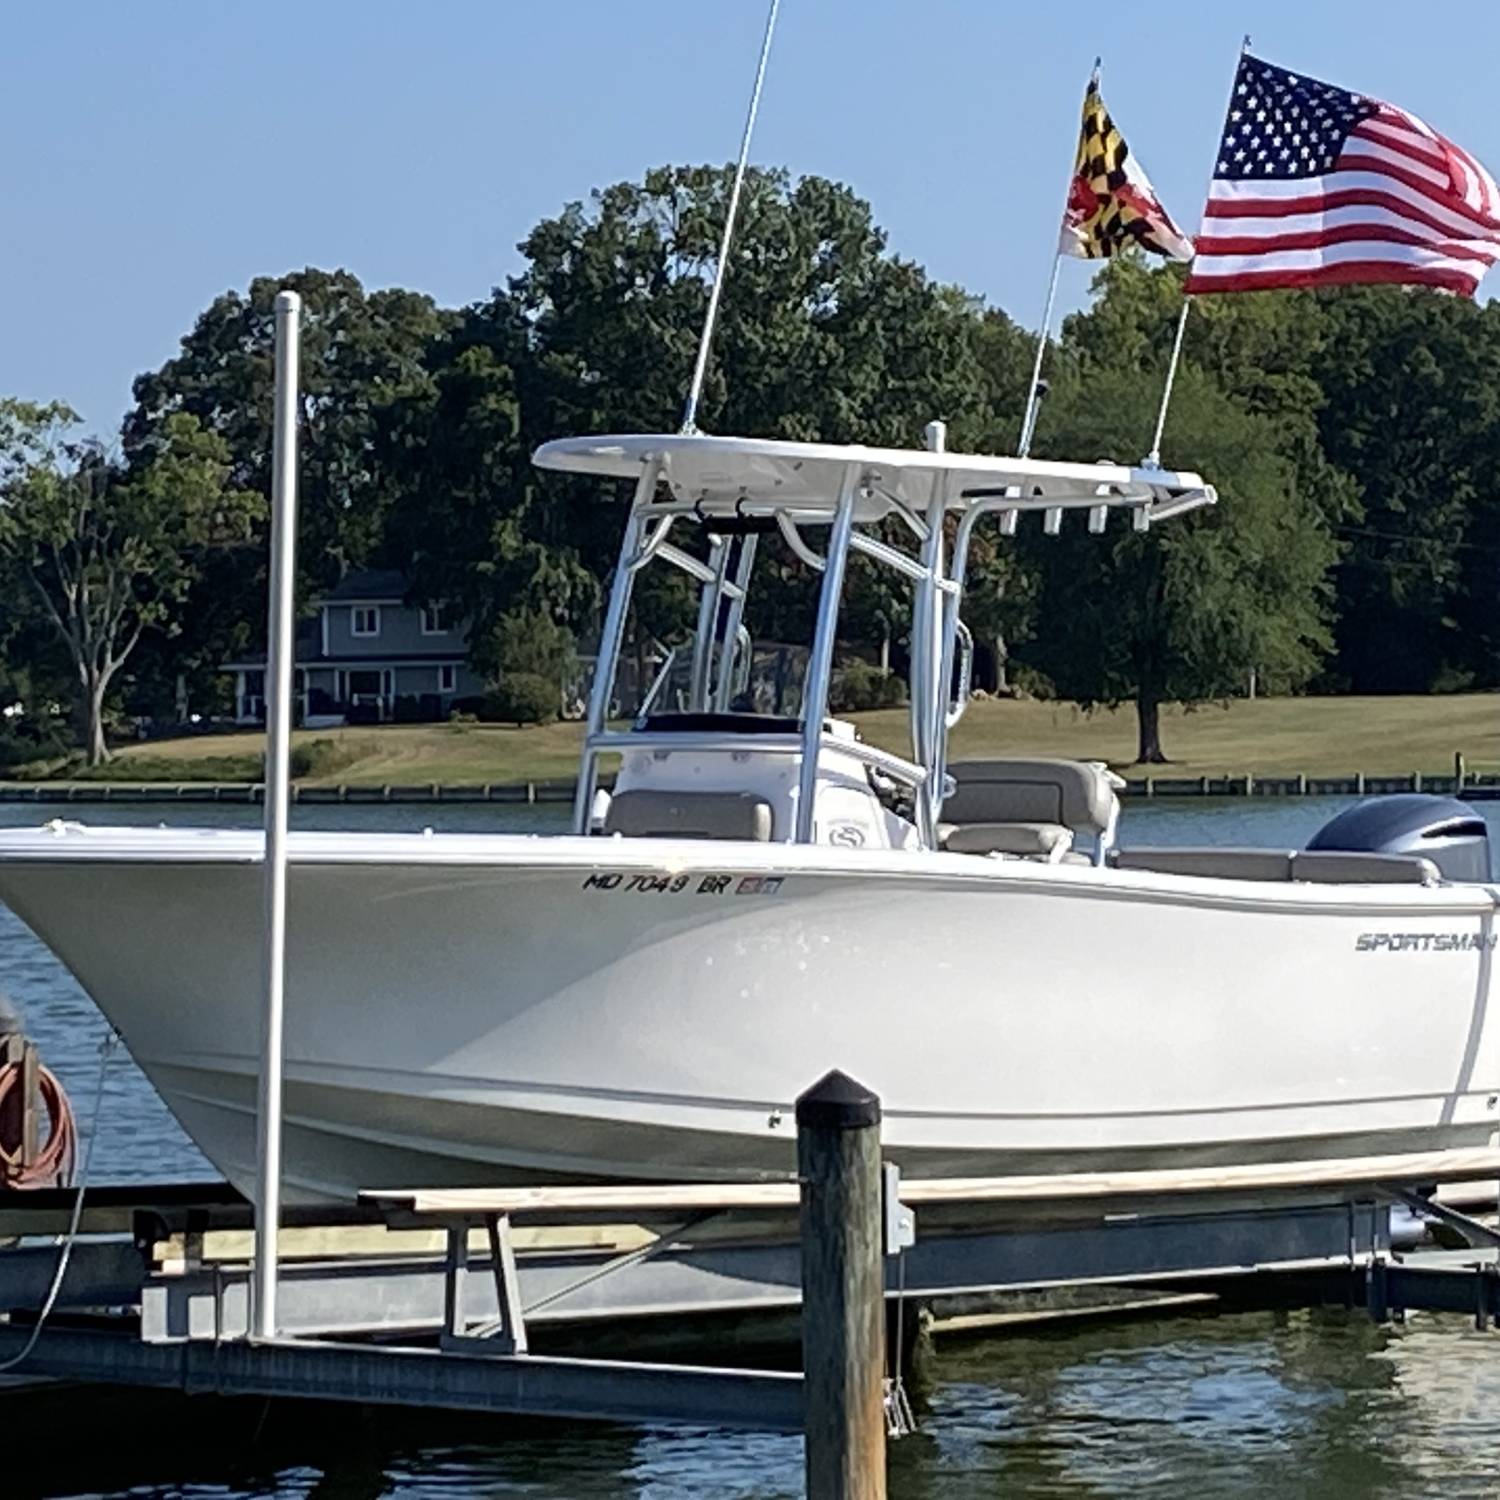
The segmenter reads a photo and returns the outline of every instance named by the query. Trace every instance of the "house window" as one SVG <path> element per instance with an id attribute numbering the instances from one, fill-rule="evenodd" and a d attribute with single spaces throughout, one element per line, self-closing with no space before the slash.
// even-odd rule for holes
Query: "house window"
<path id="1" fill-rule="evenodd" d="M 380 633 L 380 610 L 378 606 L 357 606 L 352 609 L 352 634 L 356 637 L 377 637 Z"/>
<path id="2" fill-rule="evenodd" d="M 456 666 L 452 664 L 444 664 L 439 666 L 438 672 L 439 676 L 439 691 L 443 693 L 451 693 L 456 692 Z"/>
<path id="3" fill-rule="evenodd" d="M 424 606 L 421 612 L 421 633 L 426 636 L 445 634 L 447 629 L 444 619 L 444 607 L 440 604 Z"/>

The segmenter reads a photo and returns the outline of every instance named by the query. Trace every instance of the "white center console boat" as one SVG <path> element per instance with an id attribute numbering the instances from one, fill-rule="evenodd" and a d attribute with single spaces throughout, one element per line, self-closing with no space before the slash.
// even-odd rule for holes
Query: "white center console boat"
<path id="1" fill-rule="evenodd" d="M 1103 767 L 1037 759 L 949 764 L 947 741 L 966 701 L 971 644 L 961 619 L 969 545 L 979 525 L 1007 534 L 1019 523 L 1150 526 L 1215 499 L 1198 476 L 1166 470 L 700 436 L 634 435 L 547 443 L 538 465 L 633 488 L 592 686 L 572 831 L 553 836 L 307 832 L 290 837 L 284 1154 L 288 1198 L 341 1197 L 376 1186 L 733 1178 L 791 1169 L 794 1096 L 829 1067 L 841 1067 L 882 1095 L 886 1151 L 912 1175 L 972 1175 L 1297 1160 L 1491 1144 L 1500 1118 L 1500 1031 L 1490 1012 L 1496 908 L 1482 826 L 1463 806 L 1423 803 L 1395 820 L 1329 830 L 1323 847 L 1303 851 L 1115 850 L 1116 790 Z M 187 1131 L 232 1182 L 252 1186 L 260 1015 L 262 836 L 253 832 L 53 826 L 0 832 L 0 896 L 55 950 L 106 1013 Z M 856 551 L 908 582 L 911 594 L 909 751 L 893 755 L 827 713 L 846 563 Z M 636 581 L 647 567 L 679 569 L 698 589 L 697 629 L 683 687 L 628 724 L 610 716 Z M 817 591 L 816 621 L 796 712 L 764 712 L 751 676 L 746 606 L 766 568 L 796 565 Z"/>

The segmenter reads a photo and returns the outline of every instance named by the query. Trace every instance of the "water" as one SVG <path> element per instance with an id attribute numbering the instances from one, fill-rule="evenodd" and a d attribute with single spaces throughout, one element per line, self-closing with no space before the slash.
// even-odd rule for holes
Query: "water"
<path id="1" fill-rule="evenodd" d="M 942 1346 L 921 1433 L 893 1448 L 890 1493 L 899 1500 L 1056 1497 L 1277 1496 L 1279 1500 L 1500 1494 L 1500 1343 L 1457 1319 L 1415 1315 L 1404 1329 L 1376 1329 L 1360 1314 L 1297 1312 L 1164 1320 Z M 0 1457 L 0 1496 L 262 1497 L 527 1497 L 532 1500 L 778 1499 L 800 1495 L 801 1442 L 773 1435 L 622 1430 L 558 1424 L 434 1420 L 407 1415 L 199 1399 L 184 1422 L 181 1405 L 146 1397 L 1 1397 L 0 1422 L 38 1435 L 31 1465 Z M 79 988 L 9 912 L 0 906 L 0 987 L 20 1003 L 47 1058 L 85 1114 L 92 1099 L 104 1024 Z M 1121 827 L 1123 843 L 1297 846 L 1346 803 L 1337 798 L 1280 801 L 1128 803 Z M 127 1058 L 112 1062 L 94 1180 L 119 1182 L 214 1175 Z M 555 830 L 567 816 L 562 808 L 432 806 L 298 808 L 302 826 Z M 0 824 L 32 824 L 57 815 L 111 823 L 205 822 L 254 826 L 260 813 L 250 807 L 0 806 Z M 46 1434 L 66 1429 L 76 1441 L 54 1446 Z M 1500 804 L 1483 804 L 1486 816 L 1500 825 Z"/>

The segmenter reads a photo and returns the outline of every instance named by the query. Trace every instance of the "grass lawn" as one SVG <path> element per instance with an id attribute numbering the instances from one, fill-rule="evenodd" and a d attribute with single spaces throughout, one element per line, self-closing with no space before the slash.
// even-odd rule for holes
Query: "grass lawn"
<path id="1" fill-rule="evenodd" d="M 1161 736 L 1172 765 L 1158 769 L 1162 775 L 1307 774 L 1451 772 L 1454 750 L 1463 751 L 1471 769 L 1500 769 L 1500 694 L 1446 696 L 1236 700 L 1228 707 L 1163 710 Z M 335 740 L 337 767 L 306 777 L 307 784 L 497 783 L 570 777 L 576 768 L 581 727 L 569 723 L 520 730 L 505 726 L 436 724 L 299 731 L 296 741 Z M 954 757 L 1042 754 L 1102 760 L 1128 772 L 1135 745 L 1134 711 L 1084 713 L 1071 703 L 974 701 L 954 736 Z M 122 779 L 213 780 L 228 758 L 259 755 L 260 735 L 232 734 L 124 747 L 114 773 Z M 908 751 L 905 710 L 888 710 L 857 716 L 863 736 L 900 753 Z"/>

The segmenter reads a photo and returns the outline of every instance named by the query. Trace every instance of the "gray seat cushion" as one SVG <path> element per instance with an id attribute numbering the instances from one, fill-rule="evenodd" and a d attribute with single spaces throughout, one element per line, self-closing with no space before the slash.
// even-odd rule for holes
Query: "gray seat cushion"
<path id="1" fill-rule="evenodd" d="M 1089 763 L 1055 759 L 998 759 L 954 762 L 948 768 L 955 782 L 955 792 L 943 802 L 942 819 L 953 824 L 1052 824 L 1097 836 L 1109 831 L 1119 805 L 1105 770 Z"/>
<path id="2" fill-rule="evenodd" d="M 1115 867 L 1208 878 L 1341 884 L 1378 883 L 1436 883 L 1440 874 L 1430 861 L 1417 856 L 1359 852 L 1303 851 L 1233 848 L 1138 847 L 1119 849 L 1114 858 Z"/>
<path id="3" fill-rule="evenodd" d="M 1440 873 L 1432 862 L 1422 856 L 1375 852 L 1299 851 L 1291 857 L 1291 878 L 1298 881 L 1322 883 L 1409 883 L 1432 884 L 1439 882 Z"/>
<path id="4" fill-rule="evenodd" d="M 605 833 L 636 837 L 669 837 L 767 842 L 772 838 L 772 807 L 766 799 L 752 793 L 636 790 L 619 791 L 611 798 L 604 826 Z"/>
<path id="5" fill-rule="evenodd" d="M 1034 858 L 1055 859 L 1071 847 L 1072 832 L 1061 824 L 1011 822 L 1007 823 L 971 823 L 949 827 L 941 840 L 942 847 L 950 852 L 974 854 L 1000 853 Z"/>
<path id="6" fill-rule="evenodd" d="M 1292 856 L 1289 851 L 1248 848 L 1219 848 L 1138 847 L 1119 849 L 1113 858 L 1117 868 L 1210 878 L 1285 882 L 1291 877 Z"/>

